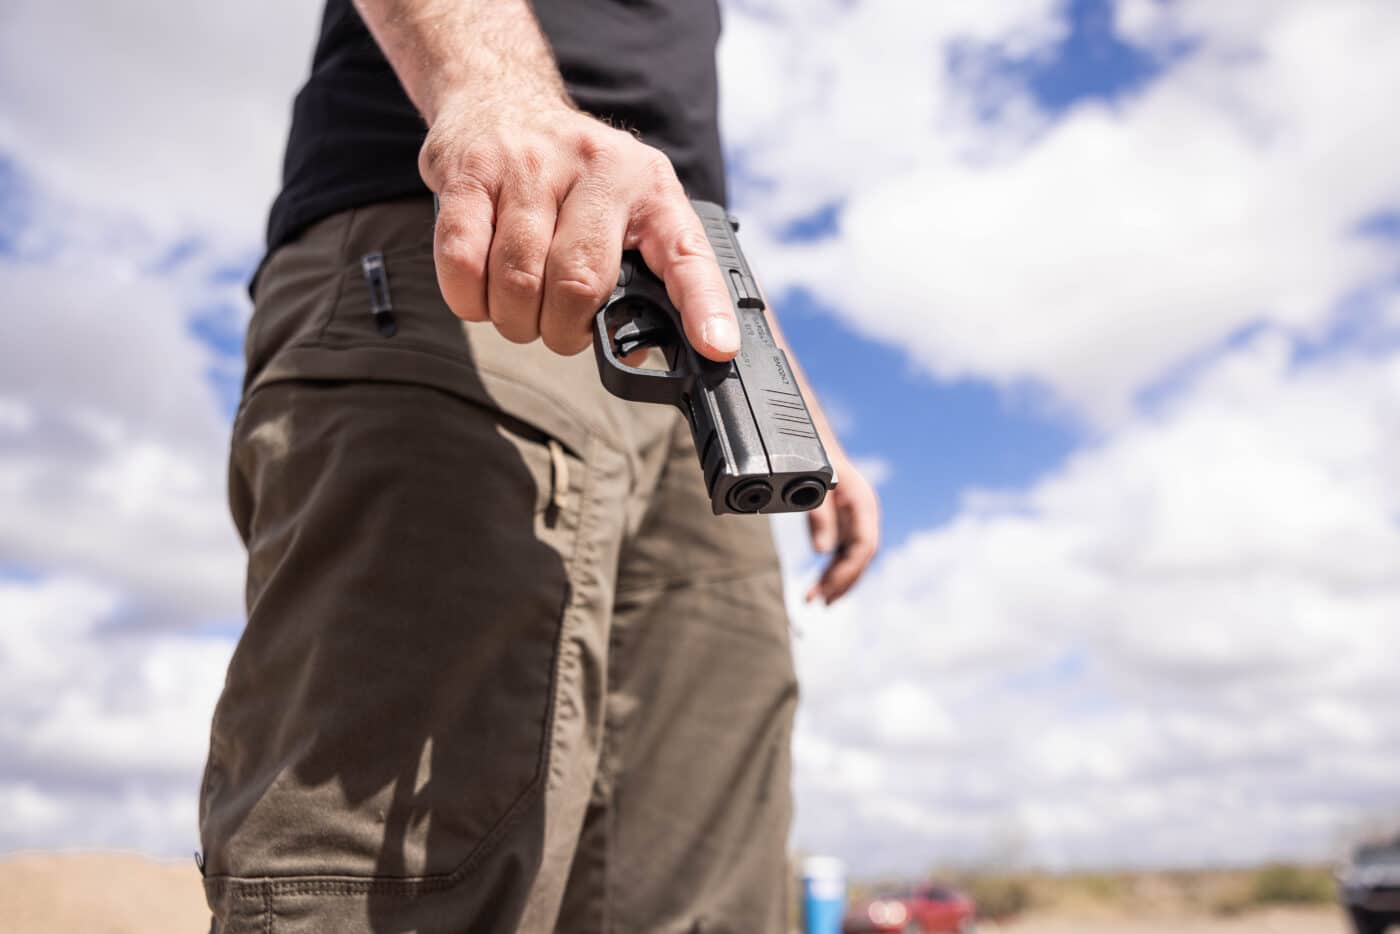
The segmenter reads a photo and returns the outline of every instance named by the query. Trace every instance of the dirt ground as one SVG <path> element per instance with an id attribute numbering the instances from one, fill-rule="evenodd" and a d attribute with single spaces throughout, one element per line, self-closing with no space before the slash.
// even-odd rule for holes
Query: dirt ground
<path id="1" fill-rule="evenodd" d="M 1268 910 L 1231 919 L 1187 918 L 1147 920 L 1051 918 L 1032 917 L 1004 926 L 982 925 L 983 932 L 1001 934 L 1346 934 L 1350 930 L 1339 910 Z"/>
<path id="2" fill-rule="evenodd" d="M 192 934 L 208 930 L 208 919 L 193 860 L 164 864 L 131 854 L 21 854 L 0 858 L 0 930 L 22 934 Z M 1339 911 L 1266 911 L 1228 920 L 1182 918 L 1139 921 L 1105 918 L 1029 918 L 1002 926 L 983 925 L 983 932 L 993 934 L 1345 934 L 1347 929 Z"/>
<path id="3" fill-rule="evenodd" d="M 87 934 L 191 934 L 208 931 L 209 921 L 193 859 L 176 863 L 163 863 L 132 855 L 86 853 L 82 854 L 22 854 L 0 858 L 0 930 L 22 934 L 54 934 L 76 932 Z"/>

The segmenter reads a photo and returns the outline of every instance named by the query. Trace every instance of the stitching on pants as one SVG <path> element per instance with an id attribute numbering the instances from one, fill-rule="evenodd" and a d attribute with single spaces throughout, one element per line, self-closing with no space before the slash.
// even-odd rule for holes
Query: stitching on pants
<path id="1" fill-rule="evenodd" d="M 324 320 L 316 333 L 316 338 L 313 346 L 323 346 L 325 341 L 326 333 L 335 317 L 343 294 L 346 276 L 340 274 L 336 279 L 335 290 Z M 345 256 L 357 216 L 360 212 L 360 208 L 351 208 L 345 223 L 344 229 L 336 253 L 336 259 L 338 263 Z"/>
<path id="2" fill-rule="evenodd" d="M 356 382 L 389 382 L 435 389 L 479 405 L 484 404 L 454 389 L 443 387 L 430 380 L 399 379 L 339 374 L 328 375 L 314 368 L 292 375 L 286 374 L 266 375 L 275 362 L 288 362 L 288 356 L 306 354 L 348 354 L 358 351 L 369 351 L 375 356 L 386 355 L 414 354 L 511 384 L 516 389 L 530 394 L 542 402 L 566 412 L 572 420 L 581 425 L 589 437 L 590 444 L 596 441 L 615 453 L 626 454 L 622 443 L 609 437 L 599 423 L 570 401 L 545 392 L 506 371 L 406 341 L 387 348 L 382 341 L 359 340 L 343 344 L 325 345 L 307 340 L 287 344 L 278 350 L 247 388 L 244 395 L 245 402 L 261 389 L 278 383 L 291 382 L 347 381 Z M 528 419 L 512 416 L 528 423 Z"/>

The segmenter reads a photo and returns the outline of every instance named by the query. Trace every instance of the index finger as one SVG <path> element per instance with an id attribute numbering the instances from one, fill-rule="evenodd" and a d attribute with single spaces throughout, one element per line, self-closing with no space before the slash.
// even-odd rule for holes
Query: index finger
<path id="1" fill-rule="evenodd" d="M 636 244 L 647 265 L 664 283 L 669 297 L 680 312 L 686 336 L 697 352 L 712 360 L 723 361 L 733 358 L 740 348 L 740 335 L 728 288 L 725 284 L 715 255 L 699 218 L 677 185 L 677 194 L 648 213 Z"/>

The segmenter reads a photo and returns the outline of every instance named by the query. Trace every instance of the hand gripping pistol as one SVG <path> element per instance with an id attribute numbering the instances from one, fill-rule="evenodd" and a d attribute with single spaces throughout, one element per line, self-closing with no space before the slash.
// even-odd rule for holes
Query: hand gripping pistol
<path id="1" fill-rule="evenodd" d="M 602 382 L 612 394 L 630 401 L 676 405 L 688 419 L 714 514 L 806 511 L 820 505 L 837 480 L 785 353 L 777 346 L 764 314 L 764 302 L 736 238 L 737 225 L 720 206 L 709 202 L 693 201 L 730 292 L 741 335 L 741 350 L 731 362 L 718 363 L 698 355 L 684 336 L 681 319 L 660 280 L 647 268 L 638 251 L 624 253 L 617 287 L 594 319 L 594 350 Z M 623 362 L 637 351 L 657 347 L 665 356 L 668 369 L 650 369 Z"/>

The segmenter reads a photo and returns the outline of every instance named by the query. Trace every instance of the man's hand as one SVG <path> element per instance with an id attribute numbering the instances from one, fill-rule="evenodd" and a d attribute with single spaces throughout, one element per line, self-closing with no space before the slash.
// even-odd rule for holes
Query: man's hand
<path id="1" fill-rule="evenodd" d="M 729 296 L 708 241 L 668 159 L 661 152 L 576 110 L 570 103 L 556 64 L 526 0 L 353 0 L 430 129 L 418 160 L 421 175 L 440 200 L 434 256 L 442 293 L 455 314 L 469 321 L 491 321 L 506 338 L 523 344 L 539 337 L 557 353 L 574 354 L 589 346 L 591 318 L 614 288 L 623 249 L 639 249 L 681 313 L 687 337 L 699 352 L 715 361 L 733 358 L 741 343 Z"/>
<path id="2" fill-rule="evenodd" d="M 485 113 L 475 106 L 443 112 L 432 126 L 419 159 L 422 176 L 440 198 L 434 249 L 439 283 L 446 302 L 459 317 L 469 321 L 491 321 L 507 339 L 524 344 L 538 338 L 558 354 L 575 354 L 590 345 L 592 317 L 614 288 L 623 249 L 639 249 L 649 268 L 662 280 L 681 315 L 689 341 L 702 354 L 717 361 L 732 358 L 739 348 L 739 336 L 728 293 L 702 225 L 663 153 L 565 105 L 542 103 Z"/>
<path id="3" fill-rule="evenodd" d="M 880 514 L 878 497 L 873 487 L 850 461 L 842 457 L 832 459 L 837 468 L 838 486 L 827 495 L 822 505 L 808 513 L 809 527 L 813 549 L 820 553 L 832 552 L 832 556 L 818 581 L 808 591 L 804 599 L 809 602 L 820 597 L 828 606 L 844 595 L 862 576 L 878 549 L 880 534 Z"/>

